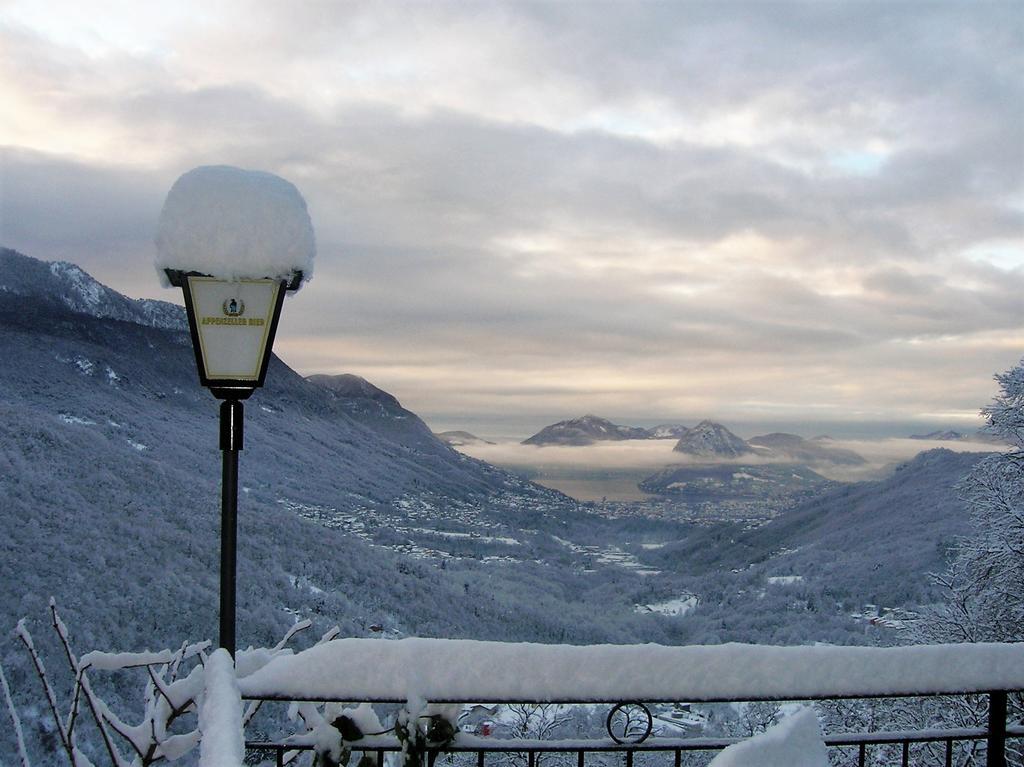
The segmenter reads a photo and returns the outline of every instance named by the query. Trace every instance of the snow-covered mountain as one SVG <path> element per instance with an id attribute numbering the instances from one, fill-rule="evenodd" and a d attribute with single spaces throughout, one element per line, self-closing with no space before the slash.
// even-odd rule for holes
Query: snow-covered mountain
<path id="1" fill-rule="evenodd" d="M 705 420 L 685 432 L 672 451 L 707 458 L 732 458 L 750 454 L 755 452 L 748 443 L 733 433 L 723 425 L 709 420 Z"/>
<path id="2" fill-rule="evenodd" d="M 617 425 L 607 419 L 588 414 L 581 417 L 559 422 L 546 427 L 536 434 L 524 440 L 522 444 L 542 446 L 547 445 L 563 445 L 578 446 L 587 445 L 600 441 L 617 441 L 635 439 L 646 439 L 649 433 L 644 428 Z"/>
<path id="3" fill-rule="evenodd" d="M 546 445 L 561 445 L 580 446 L 602 441 L 616 441 L 642 439 L 678 439 L 689 431 L 688 427 L 677 424 L 663 424 L 649 429 L 616 424 L 609 420 L 595 415 L 586 415 L 578 418 L 562 421 L 548 426 L 526 440 L 521 444 Z"/>

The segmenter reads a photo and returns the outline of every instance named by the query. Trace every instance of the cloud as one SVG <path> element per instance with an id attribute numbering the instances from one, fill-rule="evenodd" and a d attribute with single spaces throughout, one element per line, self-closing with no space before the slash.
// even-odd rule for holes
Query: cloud
<path id="1" fill-rule="evenodd" d="M 427 414 L 615 412 L 691 418 L 715 412 L 748 418 L 767 413 L 800 419 L 811 409 L 849 418 L 911 419 L 949 411 L 973 411 L 991 396 L 991 372 L 1013 365 L 1024 337 L 1018 327 L 1024 304 L 1024 158 L 1019 14 L 1000 4 L 857 7 L 838 4 L 672 4 L 577 6 L 569 4 L 391 5 L 300 4 L 277 8 L 242 1 L 169 14 L 150 26 L 99 7 L 91 20 L 52 8 L 53 21 L 16 2 L 0 10 L 0 92 L 15 109 L 1 134 L 0 241 L 37 257 L 72 259 L 128 294 L 172 297 L 157 289 L 149 262 L 157 212 L 174 178 L 196 164 L 222 162 L 277 172 L 295 182 L 308 200 L 321 247 L 316 279 L 286 310 L 277 349 L 302 372 L 360 372 Z M 844 165 L 843 157 L 872 157 L 871 167 Z"/>

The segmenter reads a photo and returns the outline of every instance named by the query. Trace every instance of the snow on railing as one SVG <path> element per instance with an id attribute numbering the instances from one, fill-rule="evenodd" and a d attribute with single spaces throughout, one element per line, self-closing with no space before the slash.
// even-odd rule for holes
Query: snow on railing
<path id="1" fill-rule="evenodd" d="M 200 754 L 200 767 L 239 767 L 245 758 L 245 742 L 241 700 L 233 659 L 226 649 L 220 647 L 205 662 L 204 673 L 205 690 L 199 712 L 199 729 L 201 733 Z"/>
<path id="2" fill-rule="evenodd" d="M 717 646 L 607 645 L 581 646 L 413 638 L 391 641 L 372 639 L 337 639 L 292 655 L 281 655 L 238 682 L 242 697 L 252 699 L 402 702 L 415 695 L 431 702 L 559 702 L 676 701 L 793 700 L 968 693 L 1024 689 L 1024 644 L 953 644 L 903 647 L 773 646 L 726 644 Z"/>
<path id="3" fill-rule="evenodd" d="M 581 765 L 584 752 L 622 751 L 629 767 L 635 751 L 674 751 L 677 767 L 683 751 L 724 749 L 730 740 L 650 738 L 652 715 L 643 703 L 773 701 L 977 694 L 987 709 L 986 728 L 830 735 L 823 742 L 834 747 L 858 746 L 861 765 L 871 744 L 897 744 L 907 765 L 910 743 L 941 744 L 950 764 L 955 742 L 974 753 L 972 742 L 986 741 L 990 764 L 1000 764 L 1007 737 L 1020 738 L 1024 732 L 1007 724 L 1008 693 L 1024 691 L 1024 644 L 967 644 L 880 648 L 821 646 L 784 647 L 732 644 L 716 646 L 605 645 L 579 646 L 430 639 L 337 639 L 336 627 L 322 636 L 316 645 L 297 654 L 285 646 L 296 634 L 311 627 L 309 620 L 296 624 L 276 647 L 241 650 L 233 660 L 224 649 L 205 655 L 210 643 L 184 644 L 176 651 L 74 654 L 69 634 L 51 601 L 51 617 L 74 680 L 66 715 L 23 620 L 17 630 L 35 669 L 69 765 L 88 764 L 77 745 L 79 714 L 91 714 L 112 767 L 128 764 L 122 745 L 140 767 L 181 757 L 199 747 L 201 767 L 238 767 L 245 755 L 244 729 L 265 700 L 290 701 L 289 716 L 298 729 L 278 742 L 249 743 L 249 747 L 271 752 L 283 764 L 287 754 L 311 750 L 338 758 L 349 750 L 402 753 L 404 764 L 417 764 L 428 751 L 475 752 L 482 767 L 485 752 L 524 751 L 529 755 L 569 750 L 577 751 Z M 458 732 L 454 703 L 614 703 L 606 724 L 610 738 L 573 742 L 480 739 Z M 87 673 L 131 670 L 145 671 L 144 712 L 135 725 L 121 718 L 93 691 Z M 369 703 L 404 703 L 394 721 L 384 727 Z M 630 711 L 621 734 L 612 727 L 616 710 Z M 20 719 L 5 688 L 5 695 L 16 730 Z M 645 717 L 648 726 L 642 735 L 632 726 Z"/>

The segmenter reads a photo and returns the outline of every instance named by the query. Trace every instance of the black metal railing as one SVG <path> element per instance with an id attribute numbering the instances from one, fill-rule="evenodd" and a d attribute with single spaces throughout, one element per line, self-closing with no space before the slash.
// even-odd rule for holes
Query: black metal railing
<path id="1" fill-rule="evenodd" d="M 495 761 L 486 757 L 519 755 L 524 767 L 537 767 L 542 755 L 576 755 L 576 767 L 587 767 L 587 755 L 616 754 L 621 756 L 623 767 L 633 767 L 637 755 L 671 754 L 672 767 L 682 767 L 684 754 L 695 752 L 716 752 L 744 739 L 705 737 L 681 738 L 647 737 L 649 730 L 636 742 L 628 742 L 612 734 L 609 726 L 610 737 L 576 740 L 541 740 L 471 736 L 459 736 L 443 746 L 423 749 L 426 767 L 432 767 L 440 756 L 473 755 L 475 767 L 486 767 Z M 823 739 L 829 748 L 856 752 L 856 765 L 866 767 L 877 748 L 899 746 L 899 765 L 909 767 L 915 746 L 929 745 L 938 747 L 938 761 L 932 752 L 926 761 L 915 760 L 914 764 L 933 764 L 953 767 L 956 744 L 985 742 L 987 767 L 1007 767 L 1007 739 L 1024 739 L 1024 723 L 1007 724 L 1007 690 L 987 693 L 988 718 L 987 727 L 830 734 Z M 314 750 L 313 746 L 282 742 L 248 741 L 245 746 L 249 751 L 273 758 L 277 767 L 289 765 L 305 752 Z M 383 767 L 386 754 L 400 752 L 404 748 L 397 738 L 377 736 L 347 743 L 353 752 L 376 757 L 376 765 Z M 921 695 L 913 697 L 927 698 L 936 696 Z M 666 758 L 661 764 L 670 767 Z"/>

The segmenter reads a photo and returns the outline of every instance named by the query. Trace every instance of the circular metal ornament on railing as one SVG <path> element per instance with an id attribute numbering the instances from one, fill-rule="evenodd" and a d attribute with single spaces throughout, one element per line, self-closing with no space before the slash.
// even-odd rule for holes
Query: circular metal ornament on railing
<path id="1" fill-rule="evenodd" d="M 644 704 L 637 702 L 622 702 L 617 704 L 610 710 L 606 722 L 606 728 L 610 737 L 618 744 L 639 744 L 646 740 L 651 733 L 653 725 L 653 718 L 651 712 Z"/>

